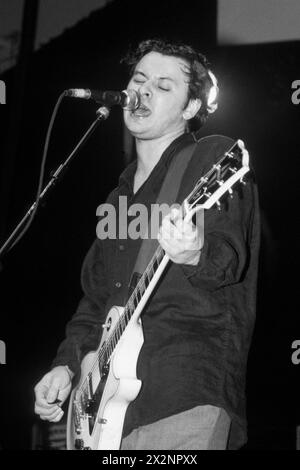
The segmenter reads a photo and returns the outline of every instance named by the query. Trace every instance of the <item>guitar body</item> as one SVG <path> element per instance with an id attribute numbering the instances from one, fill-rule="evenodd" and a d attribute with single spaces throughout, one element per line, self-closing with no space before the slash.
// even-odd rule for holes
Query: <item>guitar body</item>
<path id="1" fill-rule="evenodd" d="M 71 450 L 79 449 L 104 450 L 119 449 L 122 435 L 123 424 L 128 404 L 135 399 L 139 392 L 142 382 L 136 378 L 136 367 L 140 350 L 144 341 L 141 320 L 132 317 L 111 356 L 107 369 L 99 367 L 99 352 L 109 338 L 110 332 L 115 327 L 123 312 L 123 307 L 112 307 L 107 316 L 101 341 L 97 351 L 88 353 L 84 358 L 81 365 L 81 374 L 79 382 L 72 392 L 70 399 L 67 426 L 67 448 Z"/>

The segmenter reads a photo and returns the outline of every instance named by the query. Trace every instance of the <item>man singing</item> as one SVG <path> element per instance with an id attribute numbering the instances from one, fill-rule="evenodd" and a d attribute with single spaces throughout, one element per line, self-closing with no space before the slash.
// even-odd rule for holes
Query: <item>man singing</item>
<path id="1" fill-rule="evenodd" d="M 163 219 L 158 235 L 158 243 L 171 260 L 141 315 L 144 339 L 137 363 L 137 377 L 143 382 L 139 394 L 128 406 L 123 427 L 121 449 L 182 450 L 237 449 L 246 442 L 245 388 L 247 357 L 254 325 L 259 242 L 259 214 L 256 188 L 252 173 L 246 185 L 239 185 L 232 199 L 226 197 L 221 212 L 212 207 L 204 213 L 204 232 L 191 220 L 187 220 L 179 209 L 173 210 Z M 203 129 L 199 130 L 217 105 L 209 99 L 212 90 L 216 88 L 216 80 L 209 68 L 206 58 L 189 46 L 157 40 L 148 40 L 141 43 L 126 59 L 132 73 L 127 88 L 134 90 L 140 95 L 140 106 L 134 110 L 124 110 L 124 122 L 135 139 L 137 159 L 129 165 L 121 175 L 118 186 L 109 196 L 107 202 L 118 210 L 119 197 L 126 197 L 129 210 L 125 217 L 130 221 L 130 207 L 134 204 L 142 204 L 150 211 L 151 204 L 155 204 L 168 175 L 178 159 L 184 167 L 175 202 L 182 203 L 200 177 L 204 175 L 234 143 L 230 138 L 218 135 L 203 137 Z M 78 375 L 82 358 L 89 351 L 97 349 L 108 310 L 112 305 L 125 305 L 128 298 L 130 282 L 142 241 L 129 238 L 121 240 L 117 238 L 96 239 L 85 258 L 82 270 L 82 284 L 84 295 L 75 314 L 67 325 L 66 337 L 60 346 L 52 368 L 35 387 L 36 398 L 35 411 L 44 420 L 56 422 L 64 415 L 61 406 L 70 392 L 72 380 Z"/>

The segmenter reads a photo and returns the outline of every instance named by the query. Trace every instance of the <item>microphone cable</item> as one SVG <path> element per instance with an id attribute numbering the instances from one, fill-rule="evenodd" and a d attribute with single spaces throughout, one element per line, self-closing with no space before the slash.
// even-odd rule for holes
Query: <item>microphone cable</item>
<path id="1" fill-rule="evenodd" d="M 49 123 L 45 141 L 40 169 L 39 179 L 34 206 L 35 206 L 31 214 L 29 219 L 24 227 L 16 239 L 7 250 L 9 252 L 23 237 L 28 230 L 32 223 L 37 211 L 38 207 L 44 179 L 45 167 L 52 130 L 57 113 L 62 100 L 66 95 L 66 90 L 60 94 L 60 95 L 56 103 L 52 112 L 51 118 Z"/>

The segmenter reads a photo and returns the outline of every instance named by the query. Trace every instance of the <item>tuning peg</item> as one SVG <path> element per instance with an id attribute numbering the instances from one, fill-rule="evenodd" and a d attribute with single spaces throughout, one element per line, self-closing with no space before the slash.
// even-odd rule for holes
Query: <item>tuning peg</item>
<path id="1" fill-rule="evenodd" d="M 235 167 L 231 168 L 233 167 L 229 167 L 229 171 L 230 171 L 234 174 L 237 172 L 237 168 Z"/>
<path id="2" fill-rule="evenodd" d="M 221 205 L 219 201 L 216 201 L 216 203 L 218 211 L 221 211 Z"/>
<path id="3" fill-rule="evenodd" d="M 243 178 L 243 175 L 241 179 L 240 178 L 240 183 L 244 185 L 246 185 L 246 183 Z"/>
<path id="4" fill-rule="evenodd" d="M 229 193 L 231 200 L 233 197 L 233 191 L 230 187 L 228 190 L 228 194 Z"/>

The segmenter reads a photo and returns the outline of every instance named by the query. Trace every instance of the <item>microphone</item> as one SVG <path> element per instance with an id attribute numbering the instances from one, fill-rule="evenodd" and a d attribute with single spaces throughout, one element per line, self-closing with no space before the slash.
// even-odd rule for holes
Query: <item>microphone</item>
<path id="1" fill-rule="evenodd" d="M 86 99 L 92 99 L 101 104 L 108 106 L 119 105 L 128 110 L 134 110 L 138 108 L 140 104 L 140 98 L 138 93 L 134 90 L 124 90 L 120 92 L 116 91 L 104 91 L 85 89 L 69 89 L 65 91 L 65 95 L 70 97 Z"/>

